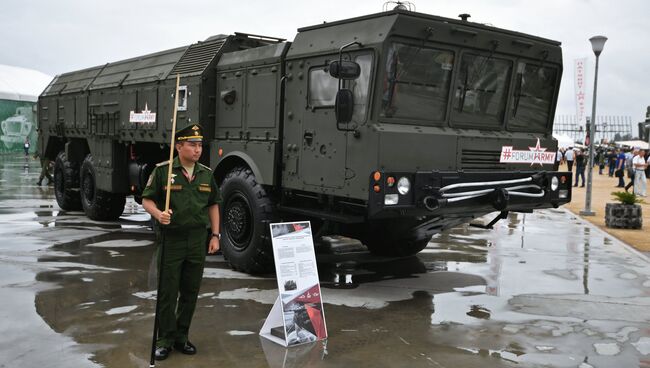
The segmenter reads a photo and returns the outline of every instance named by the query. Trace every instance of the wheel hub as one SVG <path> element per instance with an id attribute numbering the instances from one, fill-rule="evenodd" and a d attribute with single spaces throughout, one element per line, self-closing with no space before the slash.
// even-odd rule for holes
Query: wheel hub
<path id="1" fill-rule="evenodd" d="M 244 208 L 243 210 L 239 204 L 230 207 L 227 216 L 227 222 L 229 225 L 229 229 L 234 233 L 239 233 L 243 230 L 246 225 L 245 221 L 246 221 L 245 217 Z"/>
<path id="2" fill-rule="evenodd" d="M 252 231 L 252 217 L 246 198 L 240 195 L 236 195 L 228 204 L 225 211 L 225 226 L 230 240 L 235 247 L 242 249 L 248 245 Z"/>

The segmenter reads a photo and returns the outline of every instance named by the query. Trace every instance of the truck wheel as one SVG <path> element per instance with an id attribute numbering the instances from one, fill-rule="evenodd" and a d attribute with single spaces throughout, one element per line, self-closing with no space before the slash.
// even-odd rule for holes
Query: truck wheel
<path id="1" fill-rule="evenodd" d="M 61 209 L 69 211 L 81 210 L 82 208 L 79 190 L 79 168 L 78 164 L 67 160 L 67 156 L 63 150 L 56 157 L 54 168 L 54 186 L 55 196 L 58 204 Z"/>
<path id="2" fill-rule="evenodd" d="M 254 175 L 250 169 L 242 167 L 236 167 L 226 175 L 221 186 L 223 201 L 222 215 L 223 233 L 221 244 L 223 253 L 233 269 L 251 273 L 266 273 L 273 271 L 273 256 L 269 233 L 269 225 L 273 216 L 273 204 L 263 188 L 256 180 Z"/>
<path id="3" fill-rule="evenodd" d="M 81 203 L 88 218 L 99 221 L 109 221 L 118 219 L 124 210 L 125 202 L 125 196 L 120 194 L 111 193 L 103 190 L 97 189 L 96 184 L 96 175 L 92 156 L 88 154 L 82 164 L 80 172 L 80 181 Z"/>

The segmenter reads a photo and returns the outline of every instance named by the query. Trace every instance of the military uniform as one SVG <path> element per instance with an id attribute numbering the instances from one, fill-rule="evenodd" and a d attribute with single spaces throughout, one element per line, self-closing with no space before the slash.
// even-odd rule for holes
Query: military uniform
<path id="1" fill-rule="evenodd" d="M 41 185 L 44 178 L 47 178 L 48 180 L 47 184 L 49 185 L 53 182 L 53 178 L 50 173 L 50 164 L 51 162 L 49 158 L 41 156 L 42 155 L 38 154 L 34 156 L 36 157 L 37 155 L 40 159 L 41 166 L 41 170 L 37 184 L 40 186 Z"/>
<path id="2" fill-rule="evenodd" d="M 208 233 L 207 229 L 210 225 L 208 208 L 221 202 L 220 193 L 210 169 L 197 162 L 194 167 L 193 177 L 189 179 L 177 156 L 172 163 L 172 174 L 170 204 L 173 213 L 170 224 L 164 226 L 164 259 L 160 259 L 160 232 L 157 230 L 158 246 L 158 256 L 162 276 L 159 299 L 159 327 L 157 347 L 169 347 L 187 342 L 190 325 L 195 308 L 203 273 Z M 155 202 L 158 209 L 164 211 L 169 160 L 157 165 L 150 177 L 142 196 Z M 181 131 L 180 135 L 179 140 L 183 138 Z"/>

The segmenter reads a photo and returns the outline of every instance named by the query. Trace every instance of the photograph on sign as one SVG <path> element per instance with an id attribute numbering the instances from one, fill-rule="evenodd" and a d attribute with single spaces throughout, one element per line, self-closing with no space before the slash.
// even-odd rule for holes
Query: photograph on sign
<path id="1" fill-rule="evenodd" d="M 270 225 L 276 270 L 283 326 L 271 326 L 269 330 L 271 335 L 284 340 L 286 346 L 296 345 L 316 341 L 327 338 L 327 333 L 325 321 L 310 223 L 306 222 L 293 222 L 291 223 L 279 223 Z"/>

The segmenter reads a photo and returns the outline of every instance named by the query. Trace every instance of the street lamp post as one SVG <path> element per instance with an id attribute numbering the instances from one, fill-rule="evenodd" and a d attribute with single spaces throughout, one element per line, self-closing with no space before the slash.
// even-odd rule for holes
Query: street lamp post
<path id="1" fill-rule="evenodd" d="M 596 214 L 591 209 L 592 187 L 592 175 L 593 171 L 594 149 L 595 133 L 596 111 L 597 89 L 599 57 L 604 47 L 605 42 L 607 41 L 607 37 L 601 36 L 595 36 L 589 39 L 591 43 L 593 51 L 596 57 L 596 61 L 594 83 L 594 88 L 592 106 L 592 113 L 589 126 L 590 135 L 588 164 L 587 179 L 587 184 L 585 198 L 585 208 L 580 213 L 580 215 L 587 216 L 593 216 Z"/>

